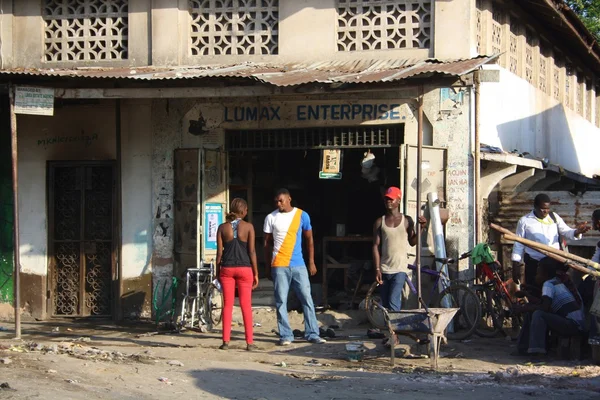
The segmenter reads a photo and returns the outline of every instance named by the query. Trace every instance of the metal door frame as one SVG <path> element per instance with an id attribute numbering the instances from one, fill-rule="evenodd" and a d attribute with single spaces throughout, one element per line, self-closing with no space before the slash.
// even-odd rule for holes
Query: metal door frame
<path id="1" fill-rule="evenodd" d="M 80 309 L 78 315 L 58 315 L 54 314 L 54 292 L 53 294 L 54 284 L 53 280 L 55 264 L 54 245 L 54 228 L 55 224 L 54 209 L 54 192 L 52 184 L 54 181 L 54 172 L 56 168 L 65 167 L 80 168 L 85 167 L 96 166 L 111 167 L 112 183 L 111 198 L 112 204 L 111 235 L 112 239 L 111 244 L 111 284 L 109 285 L 110 293 L 111 317 L 115 316 L 117 312 L 115 308 L 115 294 L 118 294 L 118 285 L 120 275 L 117 270 L 118 240 L 117 234 L 118 224 L 117 217 L 120 206 L 117 201 L 117 172 L 115 159 L 105 161 L 47 161 L 46 172 L 46 187 L 47 205 L 46 212 L 48 224 L 47 229 L 47 300 L 46 304 L 47 314 L 52 318 L 105 318 L 109 316 L 102 316 L 84 315 L 81 307 L 86 298 L 82 298 L 79 305 Z M 85 288 L 85 273 L 79 278 L 83 283 L 82 287 Z M 85 257 L 81 257 L 82 267 L 85 271 Z"/>

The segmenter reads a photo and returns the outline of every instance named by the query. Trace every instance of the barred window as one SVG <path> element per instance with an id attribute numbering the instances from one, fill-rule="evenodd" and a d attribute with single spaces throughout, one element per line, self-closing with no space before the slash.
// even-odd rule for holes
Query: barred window
<path id="1" fill-rule="evenodd" d="M 562 95 L 562 90 L 560 82 L 561 73 L 561 69 L 563 65 L 561 55 L 555 52 L 554 57 L 553 78 L 553 96 L 556 100 L 561 101 Z"/>
<path id="2" fill-rule="evenodd" d="M 43 0 L 44 39 L 44 61 L 51 62 L 124 60 L 128 58 L 128 0 Z"/>
<path id="3" fill-rule="evenodd" d="M 572 64 L 568 61 L 566 61 L 565 66 L 566 71 L 565 84 L 565 97 L 564 104 L 569 108 L 573 109 L 572 90 L 572 84 L 574 73 Z"/>
<path id="4" fill-rule="evenodd" d="M 519 62 L 518 41 L 518 37 L 521 30 L 521 26 L 518 20 L 514 15 L 510 15 L 510 21 L 509 44 L 509 60 L 508 65 L 511 72 L 515 74 L 519 74 Z"/>
<path id="5" fill-rule="evenodd" d="M 503 9 L 496 3 L 492 3 L 492 31 L 491 29 L 492 36 L 492 54 L 498 54 L 502 53 L 503 45 L 503 39 L 502 35 L 503 31 L 504 16 L 505 14 Z"/>
<path id="6" fill-rule="evenodd" d="M 586 98 L 585 117 L 588 121 L 593 122 L 592 120 L 593 100 L 592 81 L 588 79 L 587 81 L 586 79 Z"/>
<path id="7" fill-rule="evenodd" d="M 483 39 L 484 35 L 483 31 L 482 0 L 476 0 L 476 44 L 477 50 L 478 55 L 483 53 Z"/>
<path id="8" fill-rule="evenodd" d="M 533 58 L 535 42 L 535 38 L 533 32 L 526 28 L 525 35 L 525 78 L 530 84 L 534 85 L 534 63 Z"/>
<path id="9" fill-rule="evenodd" d="M 575 100 L 575 111 L 582 116 L 584 116 L 583 108 L 584 106 L 584 81 L 581 73 L 576 73 Z"/>
<path id="10" fill-rule="evenodd" d="M 406 0 L 402 1 L 384 0 L 361 1 L 357 0 L 337 0 L 338 17 L 337 22 L 337 45 L 338 51 L 384 50 L 389 49 L 429 49 L 431 42 L 431 0 Z"/>
<path id="11" fill-rule="evenodd" d="M 190 54 L 194 56 L 215 55 L 271 55 L 278 54 L 278 40 L 279 0 L 189 0 L 189 7 L 191 16 L 190 33 Z"/>

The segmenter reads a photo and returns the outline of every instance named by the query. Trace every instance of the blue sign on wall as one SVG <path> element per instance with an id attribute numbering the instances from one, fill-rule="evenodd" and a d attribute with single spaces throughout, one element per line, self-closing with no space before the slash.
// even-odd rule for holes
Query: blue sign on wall
<path id="1" fill-rule="evenodd" d="M 218 227 L 223 221 L 223 205 L 219 203 L 205 203 L 204 222 L 204 250 L 217 250 L 217 231 Z"/>

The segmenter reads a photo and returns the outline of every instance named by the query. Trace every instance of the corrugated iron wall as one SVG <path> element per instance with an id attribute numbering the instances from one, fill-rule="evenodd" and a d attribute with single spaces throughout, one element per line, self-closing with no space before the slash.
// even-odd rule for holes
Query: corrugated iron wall
<path id="1" fill-rule="evenodd" d="M 509 230 L 515 231 L 518 220 L 533 209 L 533 200 L 537 194 L 542 193 L 548 194 L 552 201 L 552 206 L 551 210 L 559 215 L 569 226 L 574 227 L 578 223 L 585 221 L 591 222 L 591 216 L 594 210 L 600 207 L 600 191 L 590 191 L 583 194 L 574 195 L 566 191 L 558 192 L 526 192 L 516 193 L 512 192 L 508 193 L 504 192 L 499 192 L 499 209 L 496 215 L 490 216 L 501 225 Z M 585 235 L 586 240 L 580 243 L 588 246 L 592 238 L 595 244 L 600 238 L 600 232 L 595 231 L 591 231 Z"/>

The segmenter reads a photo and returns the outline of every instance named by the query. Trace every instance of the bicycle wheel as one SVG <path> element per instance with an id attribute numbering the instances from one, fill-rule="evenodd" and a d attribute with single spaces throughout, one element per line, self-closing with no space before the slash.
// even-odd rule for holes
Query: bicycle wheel
<path id="1" fill-rule="evenodd" d="M 222 293 L 212 284 L 210 284 L 207 293 L 205 297 L 205 304 L 204 308 L 205 314 L 205 320 L 209 331 L 213 329 L 217 325 L 221 322 L 223 309 L 223 300 Z"/>
<path id="2" fill-rule="evenodd" d="M 462 340 L 471 336 L 474 332 L 481 313 L 479 300 L 475 292 L 464 284 L 453 284 L 441 292 L 435 303 L 435 307 L 440 308 L 448 307 L 453 308 L 459 308 L 452 321 L 452 325 L 448 327 L 446 337 L 451 340 Z"/>
<path id="3" fill-rule="evenodd" d="M 176 295 L 177 283 L 176 278 L 172 278 L 172 280 L 164 280 L 162 284 L 158 283 L 154 287 L 152 299 L 152 305 L 155 315 L 155 321 L 157 328 L 165 317 L 169 317 L 168 323 L 172 325 L 174 322 L 176 306 Z"/>
<path id="4" fill-rule="evenodd" d="M 502 330 L 504 322 L 504 311 L 500 297 L 496 293 L 495 291 L 485 286 L 478 285 L 474 288 L 477 294 L 481 305 L 481 317 L 476 325 L 475 333 L 479 336 L 489 338 L 497 336 Z"/>
<path id="5" fill-rule="evenodd" d="M 369 289 L 366 296 L 365 301 L 365 308 L 368 320 L 369 320 L 373 327 L 380 329 L 387 329 L 383 313 L 375 304 L 381 304 L 381 299 L 379 295 L 375 293 L 378 286 L 377 282 L 374 282 Z"/>

